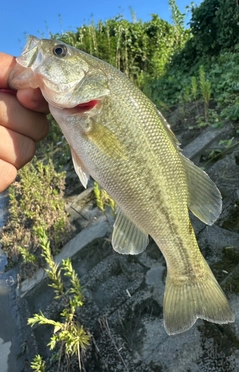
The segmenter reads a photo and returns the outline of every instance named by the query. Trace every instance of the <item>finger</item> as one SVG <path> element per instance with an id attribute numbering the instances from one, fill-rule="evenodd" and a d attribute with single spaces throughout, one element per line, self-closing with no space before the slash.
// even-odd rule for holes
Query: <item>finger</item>
<path id="1" fill-rule="evenodd" d="M 49 124 L 45 115 L 43 114 L 28 110 L 21 105 L 14 96 L 9 94 L 5 94 L 0 92 L 0 125 L 4 126 L 14 131 L 29 137 L 35 141 L 39 141 L 47 135 L 49 128 Z"/>
<path id="2" fill-rule="evenodd" d="M 1 159 L 0 160 L 0 193 L 6 189 L 15 179 L 17 174 L 17 169 L 13 166 L 15 165 L 10 164 L 5 161 Z"/>
<path id="3" fill-rule="evenodd" d="M 16 61 L 15 57 L 2 53 L 0 53 L 0 67 L 1 65 L 0 72 L 0 88 L 7 89 L 9 89 L 8 78 L 11 71 L 14 67 L 16 65 Z"/>
<path id="4" fill-rule="evenodd" d="M 17 98 L 18 100 L 25 108 L 39 112 L 47 114 L 49 113 L 49 109 L 48 104 L 43 97 L 41 93 L 40 89 L 33 89 L 29 88 L 27 89 L 21 89 L 17 91 Z"/>
<path id="5" fill-rule="evenodd" d="M 35 151 L 35 142 L 28 137 L 13 131 L 2 126 L 0 126 L 0 139 L 1 137 L 0 146 L 0 158 L 4 161 L 13 165 L 18 169 L 24 165 L 31 160 L 34 155 Z"/>

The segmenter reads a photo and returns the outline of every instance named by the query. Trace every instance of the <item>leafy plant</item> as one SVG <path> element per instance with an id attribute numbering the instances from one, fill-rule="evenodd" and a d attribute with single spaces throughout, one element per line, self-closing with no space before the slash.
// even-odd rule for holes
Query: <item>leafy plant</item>
<path id="1" fill-rule="evenodd" d="M 210 151 L 209 155 L 208 156 L 208 161 L 213 160 L 218 157 L 220 156 L 228 150 L 232 148 L 234 145 L 238 145 L 238 141 L 236 144 L 233 144 L 234 140 L 234 137 L 230 138 L 232 139 L 224 140 L 220 140 L 218 144 L 220 147 L 214 149 Z"/>
<path id="2" fill-rule="evenodd" d="M 8 256 L 10 261 L 22 254 L 25 260 L 34 262 L 36 264 L 37 260 L 33 259 L 32 255 L 38 258 L 38 264 L 41 265 L 40 255 L 38 230 L 41 228 L 48 232 L 52 250 L 56 253 L 67 240 L 68 232 L 70 231 L 68 219 L 64 207 L 63 195 L 65 184 L 65 173 L 60 173 L 56 172 L 52 162 L 45 165 L 40 161 L 35 159 L 19 171 L 18 179 L 9 189 L 9 197 L 10 201 L 9 214 L 6 226 L 3 229 L 1 237 L 1 243 Z M 23 277 L 27 273 L 22 273 Z"/>
<path id="3" fill-rule="evenodd" d="M 37 354 L 31 363 L 31 366 L 32 370 L 36 371 L 37 372 L 45 372 L 45 363 L 40 355 L 38 353 L 38 356 Z"/>
<path id="4" fill-rule="evenodd" d="M 110 207 L 113 211 L 114 213 L 116 210 L 116 205 L 115 201 L 111 198 L 105 190 L 101 188 L 97 182 L 94 182 L 94 192 L 96 199 L 96 203 L 99 208 L 103 211 L 105 211 L 106 206 Z"/>
<path id="5" fill-rule="evenodd" d="M 46 272 L 51 282 L 49 285 L 54 289 L 56 299 L 57 299 L 63 296 L 68 300 L 68 306 L 64 308 L 60 314 L 63 320 L 64 321 L 57 321 L 48 318 L 41 312 L 28 319 L 28 324 L 32 326 L 37 324 L 44 325 L 53 325 L 53 333 L 48 344 L 51 351 L 60 343 L 59 367 L 63 351 L 69 358 L 75 354 L 78 358 L 79 370 L 81 370 L 81 350 L 85 349 L 89 345 L 90 337 L 83 328 L 83 326 L 79 324 L 75 318 L 75 315 L 77 308 L 83 305 L 83 296 L 81 286 L 78 278 L 72 266 L 70 259 L 63 260 L 61 266 L 55 263 L 51 254 L 50 246 L 50 242 L 45 231 L 41 229 L 40 234 L 40 243 L 43 251 L 43 255 L 49 267 Z M 66 290 L 61 277 L 62 271 L 70 280 L 70 288 Z M 34 359 L 40 360 L 39 357 Z"/>
<path id="6" fill-rule="evenodd" d="M 219 141 L 219 145 L 223 145 L 226 150 L 230 148 L 231 147 L 234 140 L 234 137 L 230 138 L 232 139 L 225 140 L 221 140 Z"/>
<path id="7" fill-rule="evenodd" d="M 231 0 L 203 0 L 198 7 L 192 3 L 191 10 L 192 16 L 189 24 L 192 37 L 186 42 L 185 48 L 178 53 L 173 58 L 173 63 L 177 65 L 179 69 L 186 71 L 193 65 L 195 65 L 200 61 L 205 60 L 214 56 L 218 56 L 223 51 L 228 50 L 232 51 L 239 42 L 238 27 L 238 21 L 239 9 L 237 1 Z"/>
<path id="8" fill-rule="evenodd" d="M 18 245 L 18 249 L 20 253 L 23 258 L 23 262 L 25 263 L 30 262 L 34 264 L 38 261 L 37 260 L 36 256 L 30 253 L 27 249 L 28 248 L 26 248 L 19 246 Z"/>
<path id="9" fill-rule="evenodd" d="M 184 45 L 186 40 L 188 39 L 188 34 L 186 34 L 184 26 L 185 18 L 185 14 L 181 13 L 177 5 L 175 0 L 168 0 L 171 10 L 174 28 L 174 32 L 176 44 L 176 50 L 181 50 Z"/>
<path id="10" fill-rule="evenodd" d="M 54 289 L 55 293 L 55 298 L 58 298 L 64 295 L 65 293 L 64 287 L 63 283 L 61 279 L 61 270 L 59 269 L 59 265 L 55 263 L 52 257 L 50 246 L 50 242 L 45 231 L 42 227 L 38 227 L 38 234 L 40 245 L 42 249 L 42 255 L 44 258 L 48 266 L 45 270 L 51 282 L 49 285 L 50 286 Z"/>
<path id="11" fill-rule="evenodd" d="M 221 113 L 221 118 L 223 118 L 227 120 L 231 120 L 235 121 L 239 120 L 239 103 L 237 103 L 229 107 L 225 108 Z"/>
<path id="12" fill-rule="evenodd" d="M 205 119 L 207 123 L 208 121 L 208 115 L 209 103 L 211 96 L 211 84 L 210 82 L 206 80 L 205 75 L 204 67 L 202 64 L 199 69 L 200 88 L 200 90 L 204 100 L 204 107 Z"/>
<path id="13" fill-rule="evenodd" d="M 189 31 L 184 29 L 184 15 L 181 14 L 174 0 L 170 0 L 170 4 L 174 21 L 173 25 L 161 19 L 158 15 L 154 14 L 149 22 L 136 21 L 134 13 L 134 22 L 130 22 L 124 19 L 119 15 L 105 22 L 99 21 L 96 25 L 93 21 L 88 25 L 83 25 L 75 32 L 67 32 L 63 34 L 52 35 L 52 36 L 106 61 L 119 69 L 128 75 L 133 81 L 142 85 L 142 80 L 149 76 L 154 78 L 164 75 L 166 66 L 176 49 L 181 50 L 186 41 L 189 37 Z"/>
<path id="14" fill-rule="evenodd" d="M 191 90 L 194 101 L 196 101 L 197 97 L 197 92 L 198 88 L 197 84 L 197 80 L 195 76 L 192 76 L 191 79 Z"/>

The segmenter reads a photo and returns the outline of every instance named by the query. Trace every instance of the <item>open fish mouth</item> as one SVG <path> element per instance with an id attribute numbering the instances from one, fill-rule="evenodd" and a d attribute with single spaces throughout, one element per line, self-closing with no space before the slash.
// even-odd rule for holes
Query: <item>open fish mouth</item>
<path id="1" fill-rule="evenodd" d="M 81 103 L 75 106 L 74 109 L 76 109 L 79 113 L 82 112 L 86 112 L 91 110 L 98 104 L 99 104 L 100 101 L 98 100 L 92 100 L 88 102 Z"/>

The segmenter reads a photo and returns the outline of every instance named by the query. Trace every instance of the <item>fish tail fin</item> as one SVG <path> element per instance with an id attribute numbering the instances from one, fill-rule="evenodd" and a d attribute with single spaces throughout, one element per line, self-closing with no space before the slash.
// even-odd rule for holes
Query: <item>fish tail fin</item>
<path id="1" fill-rule="evenodd" d="M 181 284 L 175 279 L 168 275 L 166 282 L 166 287 L 164 297 L 164 323 L 167 333 L 171 335 L 183 332 L 191 328 L 198 318 L 200 318 L 215 323 L 222 324 L 234 322 L 235 318 L 231 310 L 228 302 L 221 288 L 212 273 L 208 266 L 208 271 L 203 279 L 196 281 L 194 281 L 189 278 L 187 280 L 183 280 L 183 284 Z"/>

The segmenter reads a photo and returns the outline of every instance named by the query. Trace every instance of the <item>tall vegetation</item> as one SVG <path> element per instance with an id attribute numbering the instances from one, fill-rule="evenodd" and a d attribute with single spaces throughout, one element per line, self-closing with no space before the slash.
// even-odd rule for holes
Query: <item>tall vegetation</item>
<path id="1" fill-rule="evenodd" d="M 192 6 L 192 16 L 189 24 L 192 36 L 187 42 L 184 49 L 174 56 L 175 63 L 177 63 L 185 71 L 204 57 L 206 59 L 212 56 L 217 56 L 223 51 L 233 51 L 237 48 L 239 41 L 238 25 L 239 17 L 239 6 L 238 1 L 232 0 L 205 0 L 198 6 Z"/>
<path id="2" fill-rule="evenodd" d="M 158 15 L 153 14 L 151 20 L 147 22 L 138 21 L 130 22 L 119 16 L 104 22 L 92 23 L 88 25 L 84 25 L 78 28 L 76 32 L 67 32 L 63 34 L 51 35 L 71 45 L 108 62 L 125 73 L 132 79 L 141 86 L 143 82 L 142 78 L 142 74 L 147 76 L 158 77 L 165 73 L 165 67 L 168 62 L 176 50 L 180 51 L 189 37 L 190 32 L 184 28 L 184 15 L 181 14 L 174 0 L 170 0 L 169 3 L 172 9 L 173 25 L 161 19 Z"/>
<path id="3" fill-rule="evenodd" d="M 155 103 L 161 109 L 182 103 L 202 99 L 204 103 L 206 122 L 208 122 L 208 116 L 211 116 L 212 122 L 227 118 L 234 120 L 238 119 L 239 85 L 238 81 L 239 41 L 238 25 L 239 19 L 239 9 L 238 2 L 234 0 L 204 0 L 199 6 L 191 5 L 192 16 L 189 23 L 190 27 L 189 31 L 191 36 L 186 41 L 183 48 L 176 50 L 174 54 L 165 67 L 166 73 L 156 78 L 147 79 L 143 89 Z M 214 105 L 220 114 L 220 118 L 215 117 L 215 113 L 208 111 L 210 99 L 214 101 Z M 201 90 L 197 90 L 197 82 L 198 82 Z M 197 94 L 201 92 L 201 96 Z"/>

